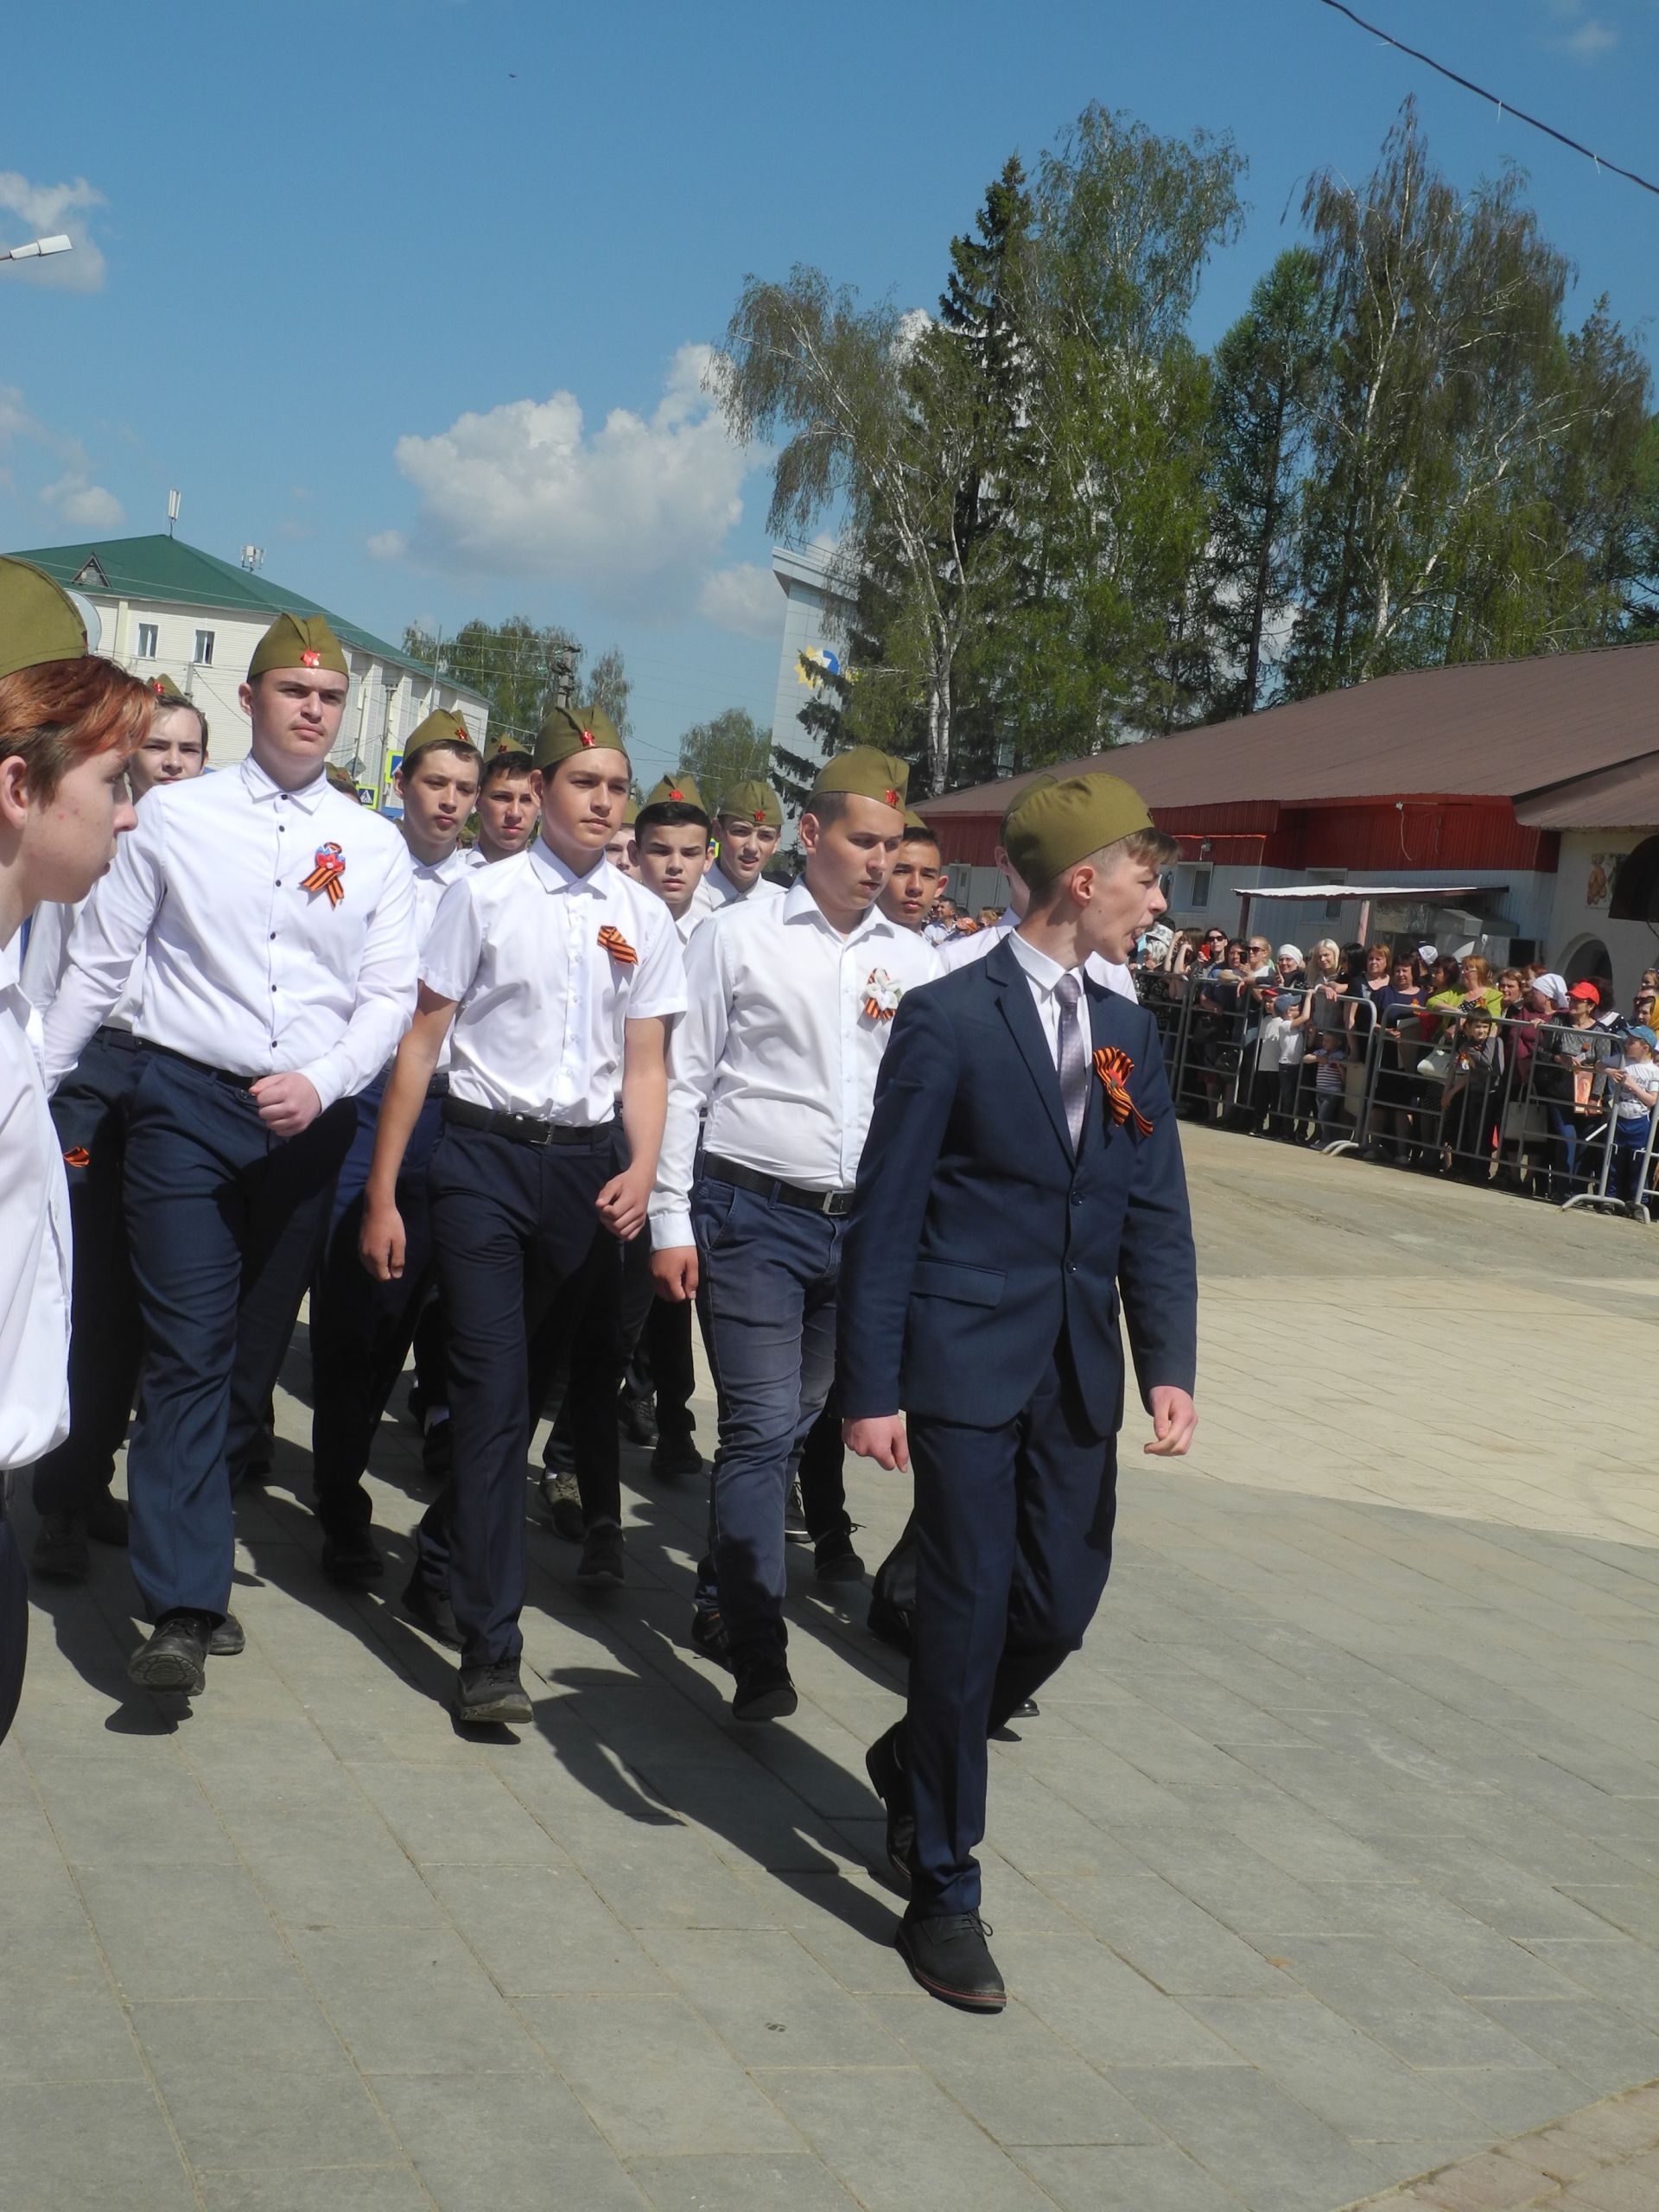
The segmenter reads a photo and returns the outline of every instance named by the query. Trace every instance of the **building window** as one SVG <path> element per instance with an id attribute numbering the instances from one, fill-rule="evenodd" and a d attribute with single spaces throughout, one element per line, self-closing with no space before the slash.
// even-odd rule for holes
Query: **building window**
<path id="1" fill-rule="evenodd" d="M 211 667 L 213 658 L 214 633 L 212 630 L 198 629 L 195 633 L 194 660 L 196 664 Z"/>
<path id="2" fill-rule="evenodd" d="M 141 622 L 137 626 L 137 657 L 141 658 L 153 658 L 156 657 L 158 647 L 158 629 L 156 625 Z"/>
<path id="3" fill-rule="evenodd" d="M 1211 868 L 1195 868 L 1192 876 L 1190 904 L 1192 908 L 1199 909 L 1207 907 L 1210 899 L 1211 875 Z"/>

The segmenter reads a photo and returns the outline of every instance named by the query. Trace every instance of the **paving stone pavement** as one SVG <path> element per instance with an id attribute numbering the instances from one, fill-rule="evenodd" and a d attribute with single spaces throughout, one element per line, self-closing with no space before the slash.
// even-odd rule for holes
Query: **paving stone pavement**
<path id="1" fill-rule="evenodd" d="M 630 1455 L 629 1584 L 603 1604 L 573 1588 L 574 1553 L 537 1525 L 525 1644 L 538 1683 L 534 1726 L 466 1741 L 443 1710 L 451 1663 L 382 1599 L 331 1592 L 306 1508 L 303 1332 L 287 1373 L 275 1481 L 242 1503 L 236 1606 L 249 1638 L 194 1707 L 129 1695 L 122 1668 L 136 1634 L 124 1564 L 105 1553 L 87 1589 L 40 1587 L 24 1707 L 0 1765 L 0 2204 L 8 2212 L 404 2212 L 404 2208 L 949 2212 L 1330 2212 L 1436 2175 L 1397 2202 L 1493 2206 L 1536 2144 L 1582 2139 L 1581 2114 L 1659 2076 L 1659 1503 L 1649 1446 L 1659 1234 L 1199 1130 L 1188 1135 L 1205 1289 L 1200 1446 L 1178 1468 L 1142 1460 L 1138 1414 L 1126 1437 L 1117 1572 L 1088 1644 L 994 1757 L 985 1904 L 1014 2000 L 1001 2020 L 964 2019 L 918 1994 L 890 1946 L 894 1900 L 868 1868 L 881 1832 L 861 1758 L 897 1709 L 900 1665 L 861 1630 L 861 1607 L 794 1561 L 795 1721 L 744 1732 L 683 1637 L 702 1510 L 696 1484 L 662 1489 Z M 372 1484 L 396 1595 L 423 1494 L 412 1430 L 387 1421 Z M 1580 2173 L 1531 2169 L 1573 2205 L 1655 2204 L 1654 2128 Z M 851 1486 L 872 1562 L 902 1522 L 901 1487 L 861 1465 Z"/>

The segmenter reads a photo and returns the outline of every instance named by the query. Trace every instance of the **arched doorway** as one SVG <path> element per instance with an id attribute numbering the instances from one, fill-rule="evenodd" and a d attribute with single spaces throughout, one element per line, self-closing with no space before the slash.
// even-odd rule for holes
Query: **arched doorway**
<path id="1" fill-rule="evenodd" d="M 1568 947 L 1564 955 L 1561 971 L 1568 985 L 1610 976 L 1612 971 L 1611 959 L 1605 944 L 1597 937 L 1588 936 L 1580 938 Z"/>

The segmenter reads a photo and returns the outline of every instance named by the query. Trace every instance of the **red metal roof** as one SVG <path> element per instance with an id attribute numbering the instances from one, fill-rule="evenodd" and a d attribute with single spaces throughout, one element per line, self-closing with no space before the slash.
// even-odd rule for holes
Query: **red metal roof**
<path id="1" fill-rule="evenodd" d="M 1154 810 L 1428 794 L 1512 798 L 1659 753 L 1659 645 L 1643 645 L 1406 672 L 1223 723 L 1053 765 L 1046 772 L 1062 776 L 1103 771 L 1125 777 Z M 929 820 L 1001 814 L 1039 770 L 915 803 Z M 1540 827 L 1572 826 L 1554 815 L 1524 813 L 1522 819 Z M 1659 769 L 1650 761 L 1640 791 L 1659 783 Z M 1599 825 L 1620 820 L 1604 812 L 1592 817 Z M 1640 818 L 1659 820 L 1658 804 Z"/>

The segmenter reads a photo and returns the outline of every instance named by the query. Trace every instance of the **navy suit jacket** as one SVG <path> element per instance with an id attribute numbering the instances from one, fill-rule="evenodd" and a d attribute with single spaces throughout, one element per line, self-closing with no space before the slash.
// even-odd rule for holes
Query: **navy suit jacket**
<path id="1" fill-rule="evenodd" d="M 1124 1370 L 1120 1310 L 1127 1325 L 1142 1398 L 1160 1384 L 1192 1391 L 1196 1370 L 1196 1265 L 1182 1157 L 1155 1025 L 1149 1013 L 1085 980 L 1085 999 L 1095 1046 L 1122 1048 L 1134 1064 L 1128 1087 L 1152 1133 L 1112 1120 L 1103 1085 L 1092 1076 L 1083 1142 L 1073 1155 L 1055 1064 L 1026 975 L 1006 943 L 985 958 L 904 995 L 882 1063 L 843 1251 L 837 1303 L 838 1384 L 844 1418 L 882 1417 L 899 1412 L 989 1428 L 1012 1421 L 1029 1402 L 1063 1336 L 1068 1342 L 1090 1424 L 1103 1437 L 1122 1424 Z"/>

